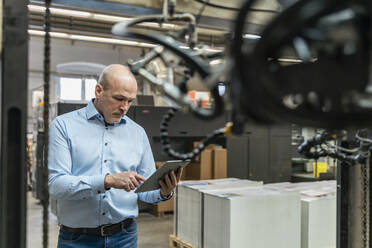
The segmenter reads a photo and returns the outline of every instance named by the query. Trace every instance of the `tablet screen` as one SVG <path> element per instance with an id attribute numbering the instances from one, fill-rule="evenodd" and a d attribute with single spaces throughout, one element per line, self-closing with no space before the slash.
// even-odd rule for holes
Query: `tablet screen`
<path id="1" fill-rule="evenodd" d="M 162 186 L 158 183 L 159 180 L 163 180 L 166 174 L 167 174 L 172 170 L 176 172 L 179 168 L 183 168 L 184 167 L 190 163 L 190 161 L 174 160 L 170 161 L 168 161 L 162 166 L 158 169 L 142 184 L 135 190 L 135 193 L 150 191 L 158 189 Z"/>

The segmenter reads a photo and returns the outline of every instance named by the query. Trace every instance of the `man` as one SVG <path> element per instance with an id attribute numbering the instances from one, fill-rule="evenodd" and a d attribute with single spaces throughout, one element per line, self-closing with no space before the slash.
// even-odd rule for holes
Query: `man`
<path id="1" fill-rule="evenodd" d="M 138 214 L 137 199 L 154 204 L 171 198 L 180 178 L 182 170 L 177 171 L 177 176 L 173 171 L 166 176 L 164 181 L 160 181 L 161 189 L 137 194 L 133 191 L 136 187 L 155 171 L 154 161 L 148 139 L 143 128 L 138 125 L 125 115 L 136 97 L 137 91 L 137 82 L 127 67 L 115 64 L 107 67 L 103 71 L 95 88 L 95 98 L 84 108 L 57 117 L 50 126 L 49 154 L 49 188 L 51 196 L 56 199 L 58 203 L 57 210 L 58 220 L 61 226 L 58 243 L 58 248 L 85 247 L 93 248 L 97 247 L 130 248 L 137 247 L 137 227 L 134 219 Z"/>

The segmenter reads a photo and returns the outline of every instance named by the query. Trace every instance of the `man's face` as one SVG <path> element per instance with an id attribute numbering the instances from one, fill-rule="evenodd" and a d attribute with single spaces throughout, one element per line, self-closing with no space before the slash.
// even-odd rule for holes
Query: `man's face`
<path id="1" fill-rule="evenodd" d="M 127 113 L 131 105 L 136 98 L 137 90 L 137 84 L 134 80 L 128 81 L 128 77 L 125 81 L 121 78 L 114 78 L 109 83 L 108 88 L 104 90 L 102 85 L 98 84 L 96 86 L 95 92 L 98 102 L 97 102 L 106 122 L 111 124 L 119 122 L 123 116 Z"/>

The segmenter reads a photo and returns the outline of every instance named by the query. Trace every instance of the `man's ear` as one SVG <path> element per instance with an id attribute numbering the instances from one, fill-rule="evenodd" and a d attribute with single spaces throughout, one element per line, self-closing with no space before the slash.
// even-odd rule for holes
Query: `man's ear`
<path id="1" fill-rule="evenodd" d="M 95 95 L 97 99 L 100 98 L 104 91 L 103 86 L 100 84 L 96 84 L 95 89 Z"/>

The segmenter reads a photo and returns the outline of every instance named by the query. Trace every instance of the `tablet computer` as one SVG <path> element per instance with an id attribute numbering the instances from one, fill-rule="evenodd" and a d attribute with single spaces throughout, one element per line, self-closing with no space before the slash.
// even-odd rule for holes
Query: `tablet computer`
<path id="1" fill-rule="evenodd" d="M 184 167 L 190 163 L 190 161 L 174 160 L 170 161 L 168 161 L 162 166 L 158 169 L 145 181 L 135 190 L 135 193 L 150 191 L 155 190 L 161 188 L 161 187 L 158 181 L 164 179 L 166 174 L 167 174 L 172 170 L 176 172 L 179 168 L 183 168 Z"/>

